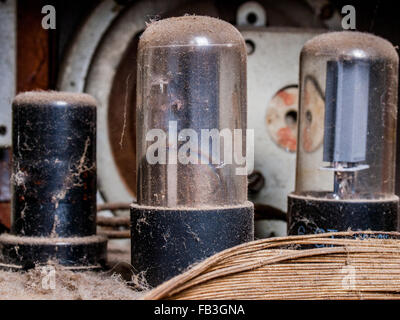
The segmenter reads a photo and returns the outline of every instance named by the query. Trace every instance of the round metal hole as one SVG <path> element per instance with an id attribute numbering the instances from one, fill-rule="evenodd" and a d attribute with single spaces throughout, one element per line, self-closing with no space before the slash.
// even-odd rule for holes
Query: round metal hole
<path id="1" fill-rule="evenodd" d="M 253 12 L 252 12 L 248 13 L 248 14 L 246 18 L 248 23 L 252 25 L 256 24 L 258 19 L 257 15 Z"/>
<path id="2" fill-rule="evenodd" d="M 310 110 L 307 110 L 305 114 L 307 123 L 310 124 L 312 123 L 312 114 Z"/>
<path id="3" fill-rule="evenodd" d="M 245 41 L 247 49 L 247 54 L 250 55 L 254 53 L 255 49 L 255 44 L 252 40 L 248 39 L 245 40 Z"/>
<path id="4" fill-rule="evenodd" d="M 6 135 L 7 131 L 7 127 L 4 125 L 0 125 L 0 135 L 2 136 Z"/>
<path id="5" fill-rule="evenodd" d="M 289 111 L 288 111 L 285 116 L 285 120 L 286 124 L 290 127 L 296 127 L 297 125 L 297 111 L 293 110 Z"/>

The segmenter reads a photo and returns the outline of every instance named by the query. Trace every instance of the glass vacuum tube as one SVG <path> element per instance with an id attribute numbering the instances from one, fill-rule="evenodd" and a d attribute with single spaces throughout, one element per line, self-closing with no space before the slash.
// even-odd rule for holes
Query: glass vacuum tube
<path id="1" fill-rule="evenodd" d="M 398 56 L 393 46 L 388 41 L 370 34 L 355 32 L 332 32 L 315 37 L 306 43 L 302 49 L 300 61 L 300 118 L 298 135 L 296 189 L 288 198 L 289 215 L 288 228 L 289 234 L 315 233 L 333 231 L 360 230 L 392 231 L 397 229 L 397 216 L 398 198 L 394 194 L 398 69 Z"/>
<path id="2" fill-rule="evenodd" d="M 237 165 L 233 160 L 230 164 L 222 158 L 225 140 L 221 139 L 219 147 L 216 143 L 208 148 L 201 148 L 205 142 L 207 131 L 228 129 L 228 134 L 234 135 L 234 129 L 246 129 L 246 52 L 242 37 L 235 28 L 221 21 L 206 17 L 185 16 L 151 24 L 140 39 L 138 57 L 137 127 L 138 203 L 151 206 L 201 208 L 205 206 L 220 206 L 242 204 L 247 200 L 247 175 L 235 175 Z M 212 155 L 212 147 L 219 149 L 220 159 L 215 159 Z M 243 133 L 240 148 L 239 153 L 245 150 L 245 137 Z M 160 147 L 157 154 L 149 161 L 150 154 L 155 147 Z M 164 142 L 156 143 L 154 134 Z M 166 135 L 160 138 L 158 133 Z M 190 137 L 190 144 L 186 142 Z"/>
<path id="3" fill-rule="evenodd" d="M 149 283 L 155 285 L 178 273 L 190 264 L 221 250 L 253 239 L 253 206 L 247 199 L 246 142 L 246 48 L 244 40 L 238 30 L 228 23 L 215 18 L 198 16 L 184 16 L 154 22 L 147 27 L 140 39 L 138 49 L 137 118 L 137 203 L 132 208 L 132 265 L 138 270 L 152 270 L 147 273 Z"/>

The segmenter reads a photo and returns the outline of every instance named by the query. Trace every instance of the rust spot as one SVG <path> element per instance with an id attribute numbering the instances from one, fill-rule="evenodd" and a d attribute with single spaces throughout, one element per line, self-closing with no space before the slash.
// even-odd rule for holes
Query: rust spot
<path id="1" fill-rule="evenodd" d="M 278 143 L 282 146 L 288 149 L 293 152 L 296 150 L 296 146 L 297 142 L 296 135 L 292 133 L 294 132 L 288 127 L 284 127 L 279 129 L 277 133 L 278 137 Z"/>
<path id="2" fill-rule="evenodd" d="M 289 92 L 288 92 L 285 90 L 280 90 L 282 91 L 278 92 L 278 96 L 283 100 L 284 104 L 284 105 L 281 106 L 292 106 L 295 102 L 295 96 Z"/>
<path id="3" fill-rule="evenodd" d="M 7 229 L 10 229 L 11 227 L 11 221 L 10 217 L 11 211 L 11 207 L 10 202 L 4 202 L 0 203 L 0 224 L 4 225 Z"/>
<path id="4" fill-rule="evenodd" d="M 278 91 L 270 101 L 267 109 L 266 122 L 268 131 L 273 141 L 280 147 L 289 152 L 295 152 L 297 147 L 297 115 L 298 109 L 297 105 L 298 91 L 298 86 L 289 86 Z"/>

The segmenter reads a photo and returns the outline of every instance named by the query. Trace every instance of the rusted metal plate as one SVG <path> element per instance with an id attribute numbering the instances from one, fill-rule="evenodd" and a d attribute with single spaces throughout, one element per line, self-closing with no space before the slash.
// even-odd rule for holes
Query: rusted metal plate
<path id="1" fill-rule="evenodd" d="M 43 15 L 41 12 L 43 6 L 46 5 L 45 1 L 39 1 L 19 0 L 17 7 L 17 91 L 19 92 L 37 89 L 48 89 L 50 82 L 50 70 L 49 66 L 50 56 L 49 42 L 50 38 L 50 31 L 42 28 L 42 21 Z"/>
<path id="2" fill-rule="evenodd" d="M 267 115 L 266 119 L 268 132 L 275 143 L 286 150 L 292 152 L 296 151 L 297 137 L 297 133 L 298 91 L 297 85 L 284 88 L 277 92 L 270 102 L 267 111 Z"/>
<path id="3" fill-rule="evenodd" d="M 0 231 L 2 228 L 1 226 L 3 226 L 7 229 L 9 230 L 11 225 L 10 220 L 11 205 L 10 202 L 3 202 L 5 203 L 0 203 Z"/>

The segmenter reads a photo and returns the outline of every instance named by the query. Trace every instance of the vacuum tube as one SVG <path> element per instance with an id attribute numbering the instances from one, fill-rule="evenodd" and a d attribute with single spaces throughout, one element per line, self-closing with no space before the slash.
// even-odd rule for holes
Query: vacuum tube
<path id="1" fill-rule="evenodd" d="M 96 100 L 88 94 L 47 91 L 32 91 L 18 94 L 13 101 L 12 110 L 12 171 L 11 184 L 12 196 L 11 229 L 10 233 L 0 235 L 0 266 L 15 269 L 28 269 L 37 265 L 54 263 L 73 270 L 100 269 L 106 264 L 107 239 L 96 234 Z"/>
<path id="2" fill-rule="evenodd" d="M 298 137 L 296 186 L 294 192 L 288 196 L 288 234 L 301 234 L 355 230 L 396 231 L 397 225 L 398 197 L 394 195 L 398 70 L 398 56 L 394 48 L 388 41 L 370 34 L 355 32 L 334 32 L 317 36 L 306 43 L 302 49 L 300 61 L 300 119 Z"/>
<path id="3" fill-rule="evenodd" d="M 156 285 L 181 272 L 191 264 L 222 250 L 253 239 L 253 206 L 247 199 L 246 142 L 246 49 L 244 40 L 238 30 L 228 23 L 215 18 L 198 16 L 185 16 L 153 22 L 149 25 L 140 38 L 138 50 L 137 114 L 136 118 L 137 136 L 137 204 L 133 204 L 131 209 L 132 227 L 132 264 L 137 271 L 146 271 L 146 279 L 150 285 Z"/>

